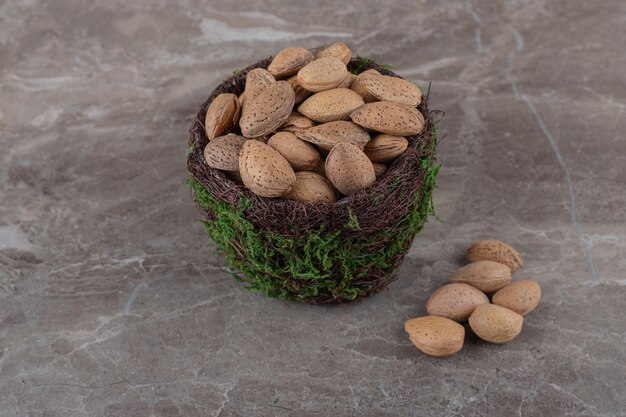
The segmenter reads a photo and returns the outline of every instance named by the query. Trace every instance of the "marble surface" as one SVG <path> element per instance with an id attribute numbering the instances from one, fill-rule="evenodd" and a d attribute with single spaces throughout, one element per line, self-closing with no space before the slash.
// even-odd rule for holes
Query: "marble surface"
<path id="1" fill-rule="evenodd" d="M 169 1 L 3 0 L 0 9 L 0 416 L 435 416 L 622 416 L 626 414 L 626 139 L 626 53 L 626 5 L 623 1 L 513 0 L 498 2 L 330 1 Z M 221 78 L 290 44 L 311 47 L 336 40 L 347 41 L 356 52 L 396 66 L 394 70 L 425 87 L 432 81 L 432 106 L 446 111 L 439 154 L 443 165 L 435 198 L 441 222 L 431 221 L 416 239 L 396 281 L 382 294 L 354 305 L 324 308 L 268 299 L 243 290 L 211 252 L 185 182 L 186 133 L 197 107 Z M 403 330 L 403 320 L 424 313 L 424 301 L 463 261 L 464 252 L 473 240 L 497 236 L 521 249 L 527 266 L 514 277 L 538 279 L 544 290 L 543 302 L 527 319 L 521 335 L 510 344 L 495 347 L 469 336 L 464 349 L 453 358 L 430 359 L 413 348 Z"/>

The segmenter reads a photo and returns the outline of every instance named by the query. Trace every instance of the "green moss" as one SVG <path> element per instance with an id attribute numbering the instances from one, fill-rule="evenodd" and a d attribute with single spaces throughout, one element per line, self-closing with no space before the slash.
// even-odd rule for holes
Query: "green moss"
<path id="1" fill-rule="evenodd" d="M 364 57 L 359 56 L 355 57 L 355 62 L 351 63 L 351 72 L 355 74 L 358 74 L 363 71 L 366 67 L 372 63 L 373 63 L 373 60 L 369 58 L 365 57 Z"/>
<path id="2" fill-rule="evenodd" d="M 196 199 L 201 206 L 212 214 L 212 219 L 204 222 L 205 230 L 222 251 L 230 268 L 240 271 L 236 278 L 245 283 L 247 289 L 273 297 L 304 300 L 332 298 L 339 301 L 353 300 L 373 293 L 381 287 L 380 282 L 368 279 L 372 274 L 390 280 L 412 241 L 415 234 L 421 230 L 429 215 L 434 214 L 432 195 L 439 166 L 432 158 L 420 160 L 421 168 L 427 171 L 424 188 L 414 194 L 410 213 L 392 230 L 382 230 L 372 234 L 362 233 L 357 215 L 350 210 L 348 223 L 331 231 L 321 226 L 296 238 L 258 229 L 246 214 L 252 207 L 252 202 L 240 196 L 238 204 L 234 206 L 218 200 L 194 178 L 188 180 Z M 388 190 L 389 194 L 397 186 L 398 182 L 392 182 Z M 382 250 L 374 250 L 381 242 L 387 242 Z"/>

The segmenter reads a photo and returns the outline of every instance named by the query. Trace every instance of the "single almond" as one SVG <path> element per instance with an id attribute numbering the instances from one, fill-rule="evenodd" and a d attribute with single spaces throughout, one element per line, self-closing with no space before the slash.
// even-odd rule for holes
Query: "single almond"
<path id="1" fill-rule="evenodd" d="M 387 170 L 387 166 L 383 164 L 373 162 L 374 172 L 375 170 L 375 174 L 377 181 Z"/>
<path id="2" fill-rule="evenodd" d="M 321 158 L 318 150 L 312 145 L 300 139 L 290 132 L 278 132 L 270 138 L 267 144 L 279 152 L 291 165 L 295 171 L 309 171 L 314 169 L 320 162 Z"/>
<path id="3" fill-rule="evenodd" d="M 423 130 L 425 122 L 423 116 L 419 110 L 414 107 L 401 103 L 386 101 L 368 103 L 363 105 L 350 114 L 352 121 L 365 128 L 379 132 L 399 136 L 411 136 L 419 133 Z"/>
<path id="4" fill-rule="evenodd" d="M 308 64 L 298 71 L 297 78 L 298 84 L 307 90 L 313 92 L 318 92 L 328 90 L 337 87 L 346 77 L 348 72 L 345 64 L 335 57 L 328 56 L 317 59 Z"/>
<path id="5" fill-rule="evenodd" d="M 506 343 L 512 340 L 521 332 L 524 319 L 523 316 L 513 311 L 495 304 L 484 304 L 477 306 L 469 318 L 469 323 L 471 328 L 480 338 L 489 342 L 497 344 Z"/>
<path id="6" fill-rule="evenodd" d="M 422 94 L 420 89 L 413 83 L 407 80 L 401 78 L 372 73 L 362 73 L 357 77 L 359 86 L 367 92 L 367 96 L 373 96 L 376 100 L 397 102 L 409 105 L 415 107 L 421 103 Z"/>
<path id="7" fill-rule="evenodd" d="M 239 153 L 246 140 L 244 137 L 233 134 L 228 134 L 228 135 L 217 137 L 210 141 L 206 146 L 204 150 L 204 156 L 208 166 L 217 169 L 228 171 L 237 171 L 239 168 Z"/>
<path id="8" fill-rule="evenodd" d="M 276 82 L 275 78 L 266 70 L 262 68 L 254 68 L 246 75 L 245 87 L 242 105 L 243 105 L 242 112 L 246 112 L 247 105 L 254 101 L 258 95 L 270 85 Z"/>
<path id="9" fill-rule="evenodd" d="M 345 195 L 349 196 L 354 194 L 369 186 L 375 182 L 375 174 L 373 166 L 371 162 L 363 152 L 355 145 L 348 143 L 341 143 L 334 146 L 326 158 L 325 171 L 328 178 L 338 191 Z"/>
<path id="10" fill-rule="evenodd" d="M 353 81 L 350 88 L 357 93 L 362 96 L 365 102 L 371 102 L 376 101 L 376 98 L 367 91 L 359 82 L 359 77 L 363 76 L 367 74 L 371 74 L 382 75 L 377 70 L 373 69 L 368 69 L 357 75 Z"/>
<path id="11" fill-rule="evenodd" d="M 492 303 L 504 307 L 524 316 L 534 310 L 541 300 L 541 288 L 537 282 L 530 280 L 524 280 L 509 284 L 499 290 L 492 296 Z"/>
<path id="12" fill-rule="evenodd" d="M 256 140 L 247 140 L 243 145 L 240 152 L 239 161 L 239 165 L 241 177 L 244 184 L 249 190 L 258 195 L 264 197 L 279 197 L 289 190 L 296 179 L 294 171 L 288 161 L 277 151 L 268 145 Z"/>
<path id="13" fill-rule="evenodd" d="M 290 132 L 294 132 L 299 130 L 306 129 L 313 127 L 315 124 L 312 120 L 304 116 L 297 112 L 292 112 L 289 116 L 281 126 L 280 125 L 280 130 Z"/>
<path id="14" fill-rule="evenodd" d="M 489 299 L 483 292 L 476 288 L 466 284 L 460 283 L 451 283 L 441 287 L 432 294 L 426 304 L 426 308 L 429 315 L 445 317 L 458 322 L 462 322 L 466 321 L 478 305 L 489 303 Z"/>
<path id="15" fill-rule="evenodd" d="M 484 292 L 492 292 L 498 290 L 511 282 L 511 270 L 505 265 L 491 261 L 478 261 L 469 264 L 462 267 L 448 279 L 452 282 L 459 282 L 474 286 Z"/>
<path id="16" fill-rule="evenodd" d="M 285 78 L 298 72 L 303 67 L 310 62 L 314 60 L 313 54 L 307 49 L 295 47 L 288 47 L 280 51 L 272 60 L 267 69 L 276 78 Z"/>
<path id="17" fill-rule="evenodd" d="M 295 93 L 295 105 L 299 105 L 301 103 L 313 94 L 313 93 L 303 88 L 298 82 L 297 75 L 294 75 L 286 80 L 291 86 Z"/>
<path id="18" fill-rule="evenodd" d="M 336 121 L 321 124 L 305 130 L 298 130 L 294 133 L 301 139 L 314 144 L 324 150 L 329 151 L 338 143 L 351 143 L 362 149 L 365 145 L 370 140 L 370 136 L 366 130 L 350 121 Z"/>
<path id="19" fill-rule="evenodd" d="M 338 59 L 346 65 L 349 63 L 352 57 L 352 52 L 346 44 L 342 42 L 336 42 L 320 51 L 317 56 L 317 58 L 326 57 L 330 56 Z"/>
<path id="20" fill-rule="evenodd" d="M 356 75 L 352 73 L 348 72 L 348 73 L 342 82 L 338 85 L 337 84 L 337 88 L 350 88 L 353 82 L 356 77 Z"/>
<path id="21" fill-rule="evenodd" d="M 209 141 L 215 138 L 223 135 L 229 132 L 237 123 L 239 119 L 241 111 L 240 103 L 236 95 L 228 93 L 221 93 L 211 103 L 207 111 L 205 118 L 205 130 Z"/>
<path id="22" fill-rule="evenodd" d="M 519 252 L 509 245 L 503 242 L 496 240 L 480 240 L 473 244 L 468 251 L 468 261 L 473 262 L 483 260 L 488 260 L 500 263 L 508 266 L 513 271 L 520 269 L 523 265 L 523 260 Z"/>
<path id="23" fill-rule="evenodd" d="M 240 122 L 240 126 L 243 136 L 251 138 L 266 135 L 276 130 L 289 116 L 293 108 L 295 97 L 294 91 L 288 83 L 284 81 L 279 81 L 270 85 L 261 92 L 251 103 L 247 104 L 246 112 L 242 116 Z"/>
<path id="24" fill-rule="evenodd" d="M 286 198 L 298 201 L 307 202 L 319 202 L 334 203 L 336 199 L 335 192 L 330 182 L 324 177 L 314 172 L 308 171 L 295 172 L 296 180 L 292 185 L 291 189 L 283 196 Z"/>
<path id="25" fill-rule="evenodd" d="M 305 100 L 298 108 L 298 112 L 319 123 L 341 120 L 349 120 L 350 114 L 360 107 L 364 104 L 363 98 L 350 89 L 342 88 L 336 88 L 317 93 Z"/>
<path id="26" fill-rule="evenodd" d="M 385 134 L 381 134 L 373 138 L 365 145 L 364 152 L 373 162 L 386 163 L 392 161 L 404 152 L 408 146 L 408 142 L 406 138 L 399 136 Z"/>
<path id="27" fill-rule="evenodd" d="M 428 355 L 438 357 L 445 357 L 456 353 L 462 349 L 464 341 L 465 333 L 464 327 L 456 322 L 444 317 L 432 316 L 424 316 L 407 320 L 404 325 L 404 329 L 408 334 L 411 341 L 418 349 Z"/>

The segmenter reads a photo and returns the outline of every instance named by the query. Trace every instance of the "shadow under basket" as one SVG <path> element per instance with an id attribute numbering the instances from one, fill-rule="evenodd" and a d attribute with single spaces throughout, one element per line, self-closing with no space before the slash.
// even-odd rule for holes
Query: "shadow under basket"
<path id="1" fill-rule="evenodd" d="M 203 216 L 206 231 L 219 248 L 236 278 L 244 283 L 247 289 L 273 297 L 319 304 L 351 302 L 381 291 L 392 281 L 415 236 L 423 227 L 429 215 L 434 214 L 432 195 L 439 167 L 435 157 L 437 139 L 433 116 L 439 112 L 428 110 L 428 97 L 424 97 L 419 107 L 426 121 L 423 133 L 408 138 L 409 148 L 392 163 L 386 173 L 371 186 L 350 197 L 344 197 L 333 204 L 300 202 L 279 198 L 272 199 L 258 196 L 226 176 L 224 172 L 208 167 L 202 152 L 208 141 L 203 125 L 207 108 L 217 95 L 223 93 L 242 94 L 247 72 L 256 67 L 268 68 L 271 57 L 246 68 L 223 81 L 200 107 L 190 131 L 189 148 L 187 163 L 193 197 Z M 373 68 L 386 75 L 398 76 L 368 59 L 356 57 L 347 66 L 354 74 Z"/>

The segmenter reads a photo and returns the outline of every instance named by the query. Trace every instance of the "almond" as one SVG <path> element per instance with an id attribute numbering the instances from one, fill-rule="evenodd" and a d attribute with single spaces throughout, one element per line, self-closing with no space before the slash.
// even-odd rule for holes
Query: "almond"
<path id="1" fill-rule="evenodd" d="M 511 282 L 511 270 L 505 265 L 491 261 L 478 261 L 462 267 L 454 274 L 450 277 L 449 281 L 464 283 L 474 286 L 484 292 L 493 292 L 503 287 Z"/>
<path id="2" fill-rule="evenodd" d="M 256 137 L 265 135 L 272 132 L 282 125 L 289 116 L 293 108 L 295 97 L 294 91 L 288 83 L 284 81 L 280 81 L 270 85 L 261 92 L 251 103 L 247 104 L 246 112 L 242 116 L 240 122 L 240 127 L 244 137 Z"/>
<path id="3" fill-rule="evenodd" d="M 241 113 L 241 107 L 237 96 L 229 93 L 218 94 L 212 102 L 207 110 L 205 118 L 205 130 L 209 141 L 217 137 L 227 133 L 236 125 Z"/>
<path id="4" fill-rule="evenodd" d="M 217 169 L 229 171 L 237 171 L 239 168 L 239 153 L 241 148 L 246 140 L 244 137 L 232 134 L 228 134 L 228 135 L 215 138 L 207 144 L 204 150 L 204 156 L 208 166 Z"/>
<path id="5" fill-rule="evenodd" d="M 373 162 L 385 163 L 393 160 L 403 153 L 408 148 L 408 141 L 404 137 L 385 134 L 381 134 L 373 138 L 365 145 L 364 152 Z"/>
<path id="6" fill-rule="evenodd" d="M 401 78 L 371 73 L 363 73 L 358 76 L 358 85 L 366 91 L 368 96 L 373 96 L 376 100 L 397 102 L 409 105 L 415 107 L 420 104 L 422 95 L 420 89 L 413 83 L 407 80 Z"/>
<path id="7" fill-rule="evenodd" d="M 267 69 L 275 78 L 285 78 L 298 72 L 303 67 L 310 62 L 314 60 L 313 54 L 307 49 L 295 47 L 288 47 L 280 51 L 273 59 Z"/>
<path id="8" fill-rule="evenodd" d="M 350 88 L 357 93 L 363 97 L 365 102 L 371 102 L 376 101 L 376 98 L 367 91 L 359 82 L 359 77 L 363 76 L 367 74 L 371 74 L 382 75 L 377 70 L 373 69 L 369 69 L 364 71 L 356 76 L 352 83 Z"/>
<path id="9" fill-rule="evenodd" d="M 503 242 L 496 240 L 480 240 L 473 244 L 468 251 L 468 259 L 472 262 L 483 260 L 488 260 L 500 263 L 508 266 L 513 271 L 520 269 L 523 265 L 523 260 L 519 252 L 509 245 Z"/>
<path id="10" fill-rule="evenodd" d="M 279 197 L 289 190 L 296 179 L 294 171 L 288 161 L 277 151 L 268 145 L 256 140 L 247 140 L 243 145 L 240 152 L 239 161 L 240 174 L 244 185 L 254 193 L 260 196 L 267 197 Z"/>
<path id="11" fill-rule="evenodd" d="M 299 130 L 306 129 L 313 127 L 315 124 L 313 121 L 297 112 L 292 112 L 289 116 L 285 121 L 280 127 L 280 130 L 290 132 L 294 132 Z"/>
<path id="12" fill-rule="evenodd" d="M 383 164 L 379 163 L 373 163 L 376 179 L 379 179 L 387 170 L 387 166 Z"/>
<path id="13" fill-rule="evenodd" d="M 426 304 L 426 308 L 429 315 L 445 317 L 458 322 L 462 322 L 467 320 L 477 306 L 489 303 L 489 299 L 483 292 L 476 288 L 466 284 L 460 283 L 445 284 L 432 294 Z"/>
<path id="14" fill-rule="evenodd" d="M 245 88 L 242 101 L 243 111 L 245 114 L 247 105 L 252 102 L 264 90 L 270 85 L 276 82 L 273 76 L 266 70 L 262 68 L 254 68 L 246 75 Z"/>
<path id="15" fill-rule="evenodd" d="M 405 104 L 387 101 L 369 103 L 362 106 L 349 115 L 352 121 L 363 127 L 383 133 L 400 136 L 411 136 L 419 133 L 423 130 L 425 122 L 423 116 L 419 110 L 414 107 Z"/>
<path id="16" fill-rule="evenodd" d="M 318 92 L 328 90 L 336 87 L 345 80 L 348 73 L 346 65 L 336 58 L 332 57 L 324 57 L 315 60 L 300 69 L 297 75 L 298 84 L 307 90 L 313 92 Z"/>
<path id="17" fill-rule="evenodd" d="M 298 108 L 298 112 L 317 122 L 321 123 L 340 120 L 348 120 L 353 112 L 364 104 L 363 98 L 350 89 L 342 88 L 338 88 L 320 92 L 313 95 L 304 101 Z"/>
<path id="18" fill-rule="evenodd" d="M 356 77 L 356 75 L 352 73 L 348 72 L 348 73 L 345 79 L 338 85 L 337 84 L 337 88 L 350 88 L 353 82 Z"/>
<path id="19" fill-rule="evenodd" d="M 441 357 L 449 356 L 461 350 L 463 346 L 465 334 L 465 330 L 463 326 L 445 317 L 431 316 L 425 316 L 407 320 L 404 325 L 404 329 L 408 334 L 411 341 L 419 350 L 430 356 Z"/>
<path id="20" fill-rule="evenodd" d="M 305 170 L 306 171 L 313 170 L 320 162 L 321 158 L 318 150 L 311 144 L 301 140 L 292 133 L 288 132 L 278 132 L 271 137 L 267 144 L 276 150 L 290 163 L 294 170 L 299 171 Z"/>
<path id="21" fill-rule="evenodd" d="M 508 342 L 514 339 L 521 331 L 524 319 L 523 316 L 509 309 L 493 304 L 484 304 L 475 308 L 469 319 L 469 323 L 471 328 L 480 338 L 489 342 L 499 344 Z"/>
<path id="22" fill-rule="evenodd" d="M 286 198 L 298 201 L 309 202 L 319 202 L 334 203 L 336 199 L 335 192 L 330 182 L 322 176 L 314 172 L 306 171 L 295 172 L 296 178 L 296 182 L 292 185 L 291 190 L 284 195 Z"/>
<path id="23" fill-rule="evenodd" d="M 287 81 L 291 86 L 295 93 L 295 104 L 297 105 L 301 103 L 313 94 L 299 85 L 297 78 L 297 74 L 287 79 Z"/>
<path id="24" fill-rule="evenodd" d="M 375 174 L 373 166 L 371 162 L 363 152 L 355 145 L 348 143 L 341 143 L 334 146 L 327 157 L 325 165 L 325 170 L 328 178 L 331 182 L 342 194 L 350 196 L 367 187 L 375 182 Z"/>
<path id="25" fill-rule="evenodd" d="M 329 151 L 338 143 L 351 143 L 362 149 L 370 139 L 368 132 L 359 126 L 349 121 L 334 121 L 315 126 L 305 130 L 299 130 L 295 132 L 297 136 L 303 140 L 314 144 L 324 150 Z"/>
<path id="26" fill-rule="evenodd" d="M 502 288 L 495 293 L 492 298 L 493 305 L 494 304 L 504 307 L 524 316 L 534 310 L 541 300 L 541 288 L 537 282 L 530 280 L 524 280 L 522 281 L 514 282 Z"/>
<path id="27" fill-rule="evenodd" d="M 346 65 L 349 63 L 352 57 L 352 52 L 346 44 L 342 42 L 337 42 L 322 50 L 317 54 L 317 58 L 326 57 L 334 57 L 338 59 Z"/>

